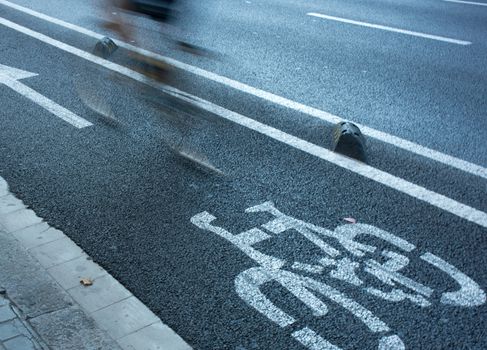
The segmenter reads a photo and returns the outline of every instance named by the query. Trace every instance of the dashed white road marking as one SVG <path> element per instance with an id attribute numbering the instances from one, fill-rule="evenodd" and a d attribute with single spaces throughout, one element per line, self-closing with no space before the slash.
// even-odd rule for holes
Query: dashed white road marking
<path id="1" fill-rule="evenodd" d="M 229 110 L 193 95 L 188 94 L 172 87 L 166 86 L 151 80 L 142 74 L 120 65 L 101 58 L 90 53 L 69 45 L 0 17 L 0 24 L 29 36 L 47 44 L 101 66 L 137 81 L 161 90 L 165 93 L 180 99 L 196 106 L 215 115 L 254 131 L 299 150 L 382 184 L 420 200 L 467 220 L 487 228 L 487 214 L 464 204 L 393 175 L 352 159 L 333 152 L 325 148 L 321 147 L 250 118 Z"/>
<path id="2" fill-rule="evenodd" d="M 483 3 L 467 1 L 455 0 L 442 0 L 444 1 L 454 3 L 464 4 L 471 5 L 483 6 L 487 6 L 487 3 Z"/>
<path id="3" fill-rule="evenodd" d="M 199 68 L 126 43 L 115 39 L 117 45 L 128 50 L 139 53 L 158 60 L 164 60 L 179 69 L 257 97 L 269 101 L 273 103 L 330 123 L 335 124 L 346 119 L 329 113 L 274 94 Z M 361 129 L 363 134 L 407 151 L 474 175 L 487 179 L 487 168 L 443 153 L 373 128 L 354 122 Z M 90 30 L 61 20 L 13 3 L 5 0 L 0 0 L 0 4 L 4 5 L 21 12 L 60 26 L 97 39 L 101 39 L 105 36 Z"/>
<path id="4" fill-rule="evenodd" d="M 461 40 L 440 36 L 428 34 L 407 30 L 392 27 L 381 25 L 358 21 L 332 16 L 316 13 L 312 13 L 307 13 L 307 15 L 319 18 L 336 21 L 344 23 L 352 24 L 365 27 L 379 29 L 387 31 L 409 35 L 424 38 L 445 42 L 460 45 L 469 45 L 473 43 L 467 41 Z"/>

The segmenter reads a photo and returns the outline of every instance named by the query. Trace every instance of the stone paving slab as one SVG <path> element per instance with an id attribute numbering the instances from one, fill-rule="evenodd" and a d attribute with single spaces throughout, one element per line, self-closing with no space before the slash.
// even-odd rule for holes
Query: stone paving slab
<path id="1" fill-rule="evenodd" d="M 68 290 L 80 286 L 80 281 L 83 277 L 92 280 L 102 277 L 108 273 L 97 264 L 92 261 L 88 256 L 84 255 L 80 257 L 52 267 L 48 269 L 48 273 L 66 290 Z"/>
<path id="2" fill-rule="evenodd" d="M 15 303 L 26 317 L 32 318 L 42 314 L 50 312 L 71 306 L 73 302 L 68 294 L 59 289 L 55 282 L 26 250 L 22 248 L 17 240 L 10 234 L 0 231 L 0 286 L 7 290 L 10 299 L 15 301 Z"/>
<path id="3" fill-rule="evenodd" d="M 140 349 L 149 350 L 186 350 L 190 349 L 187 344 L 181 342 L 179 336 L 170 328 L 159 321 L 159 322 L 150 325 L 126 336 L 118 340 L 118 342 L 121 346 L 123 350 L 136 350 Z"/>
<path id="4" fill-rule="evenodd" d="M 0 178 L 0 197 L 4 196 L 8 194 L 10 194 L 8 187 L 8 185 L 6 181 L 1 177 Z"/>
<path id="5" fill-rule="evenodd" d="M 128 298 L 113 304 L 103 309 L 97 311 L 92 314 L 95 320 L 105 329 L 117 339 L 123 337 L 139 330 L 160 320 L 156 315 L 147 312 L 140 301 L 136 297 L 132 296 Z"/>
<path id="6" fill-rule="evenodd" d="M 6 321 L 0 323 L 0 341 L 5 341 L 7 340 L 26 333 L 28 332 L 23 332 L 23 328 L 25 328 L 21 321 L 16 317 L 16 318 Z"/>
<path id="7" fill-rule="evenodd" d="M 62 232 L 50 227 L 44 222 L 28 227 L 18 231 L 12 233 L 14 237 L 22 243 L 24 247 L 28 249 L 54 241 L 62 238 L 65 236 Z"/>
<path id="8" fill-rule="evenodd" d="M 89 288 L 79 285 L 69 290 L 69 294 L 86 310 L 91 313 L 125 299 L 131 296 L 131 293 L 122 286 L 119 282 L 109 275 L 106 275 L 95 280 L 93 285 Z"/>
<path id="9" fill-rule="evenodd" d="M 8 195 L 2 196 L 0 198 L 0 214 L 6 214 L 25 208 L 25 207 L 22 202 L 9 193 Z"/>
<path id="10" fill-rule="evenodd" d="M 41 350 L 46 348 L 41 342 L 37 335 L 34 335 L 21 320 L 19 316 L 14 312 L 14 308 L 9 299 L 7 299 L 5 295 L 0 294 L 0 349 L 13 350 Z"/>
<path id="11" fill-rule="evenodd" d="M 34 247 L 30 249 L 30 253 L 35 257 L 44 268 L 49 268 L 77 258 L 83 255 L 82 250 L 67 237 L 65 235 L 63 238 L 44 244 Z"/>
<path id="12" fill-rule="evenodd" d="M 15 318 L 16 316 L 8 305 L 3 305 L 5 306 L 0 307 L 0 322 L 6 322 L 11 320 Z"/>
<path id="13" fill-rule="evenodd" d="M 16 337 L 8 340 L 4 342 L 3 346 L 4 346 L 6 350 L 36 350 L 40 348 L 34 344 L 32 340 L 25 336 L 20 336 Z"/>
<path id="14" fill-rule="evenodd" d="M 0 214 L 0 222 L 2 222 L 2 226 L 9 232 L 13 232 L 42 222 L 42 219 L 38 217 L 32 210 L 24 210 L 20 209 L 13 212 L 8 213 L 4 214 Z"/>
<path id="15" fill-rule="evenodd" d="M 120 350 L 119 346 L 111 337 L 107 337 L 106 333 L 98 326 L 92 318 L 86 316 L 85 311 L 75 305 L 73 307 L 42 315 L 30 321 L 33 327 L 38 333 L 42 335 L 43 340 L 53 349 L 72 350 L 86 349 L 89 350 Z"/>

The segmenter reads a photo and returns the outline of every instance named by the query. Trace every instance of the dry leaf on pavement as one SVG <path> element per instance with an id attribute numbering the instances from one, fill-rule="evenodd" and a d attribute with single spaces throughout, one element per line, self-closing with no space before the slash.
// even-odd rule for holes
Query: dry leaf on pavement
<path id="1" fill-rule="evenodd" d="M 80 281 L 80 283 L 84 286 L 89 286 L 93 285 L 93 281 L 91 279 L 87 278 L 82 278 Z"/>

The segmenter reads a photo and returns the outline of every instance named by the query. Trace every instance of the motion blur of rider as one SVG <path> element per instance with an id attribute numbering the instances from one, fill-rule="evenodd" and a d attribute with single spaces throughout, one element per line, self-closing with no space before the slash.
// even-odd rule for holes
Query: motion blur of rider
<path id="1" fill-rule="evenodd" d="M 181 0 L 107 0 L 106 12 L 107 16 L 107 21 L 103 24 L 106 28 L 115 32 L 125 41 L 130 42 L 134 41 L 136 33 L 123 15 L 127 13 L 146 16 L 160 23 L 161 23 L 161 33 L 167 37 L 168 26 L 172 26 L 172 31 L 178 33 L 177 36 L 182 36 L 183 30 L 181 27 L 180 12 Z M 142 55 L 134 54 L 134 58 L 138 61 L 144 63 L 147 69 L 145 73 L 158 80 L 164 80 L 167 74 L 168 66 L 165 66 L 164 62 L 155 60 Z M 207 51 L 197 46 L 191 44 L 179 38 L 172 38 L 176 45 L 177 49 L 197 55 L 205 55 Z"/>
<path id="2" fill-rule="evenodd" d="M 161 23 L 160 33 L 167 39 L 176 44 L 177 49 L 196 55 L 203 55 L 208 56 L 209 51 L 188 43 L 182 39 L 184 33 L 180 16 L 183 0 L 105 0 L 106 21 L 103 26 L 119 35 L 121 39 L 127 42 L 134 42 L 135 40 L 137 26 L 129 22 L 129 14 L 142 15 Z M 181 156 L 219 174 L 223 174 L 220 170 L 214 167 L 203 153 L 194 149 L 188 140 L 193 124 L 200 113 L 194 113 L 194 109 L 189 103 L 167 95 L 155 95 L 151 102 L 157 101 L 161 115 L 175 117 L 169 119 L 177 121 L 173 123 L 178 135 L 174 140 L 170 137 L 165 137 L 166 143 Z M 175 76 L 175 69 L 162 59 L 158 59 L 153 56 L 146 55 L 136 52 L 131 52 L 130 55 L 134 61 L 134 69 L 150 78 L 167 85 Z M 84 98 L 93 110 L 113 120 L 113 113 L 110 108 L 101 108 L 99 103 L 91 103 L 89 98 Z M 184 13 L 188 12 L 186 7 Z"/>

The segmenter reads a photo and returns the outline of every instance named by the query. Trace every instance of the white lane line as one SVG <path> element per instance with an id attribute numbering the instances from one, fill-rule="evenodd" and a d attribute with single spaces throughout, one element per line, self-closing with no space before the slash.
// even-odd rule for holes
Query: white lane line
<path id="1" fill-rule="evenodd" d="M 0 85 L 5 85 L 18 93 L 22 96 L 37 104 L 56 116 L 77 128 L 84 128 L 93 125 L 92 123 L 80 117 L 67 109 L 63 107 L 22 83 L 18 80 L 36 76 L 38 74 L 25 71 L 0 64 Z"/>
<path id="2" fill-rule="evenodd" d="M 454 3 L 464 4 L 473 5 L 483 6 L 487 6 L 487 3 L 483 3 L 467 1 L 455 0 L 442 0 L 444 1 Z"/>
<path id="3" fill-rule="evenodd" d="M 274 94 L 208 71 L 184 63 L 138 47 L 132 45 L 115 39 L 117 45 L 131 51 L 139 53 L 158 60 L 164 60 L 177 68 L 207 79 L 271 102 L 273 103 L 330 123 L 335 124 L 346 119 L 329 113 Z M 363 134 L 402 149 L 468 173 L 487 179 L 487 168 L 478 165 L 443 153 L 401 138 L 354 122 L 361 129 Z M 58 19 L 18 5 L 5 0 L 0 0 L 1 4 L 35 17 L 77 32 L 98 39 L 100 39 L 106 36 L 87 29 Z"/>
<path id="4" fill-rule="evenodd" d="M 332 16 L 316 13 L 307 13 L 307 15 L 320 18 L 351 24 L 372 28 L 384 30 L 413 36 L 435 40 L 454 44 L 461 45 L 468 45 L 472 44 L 471 42 L 440 36 L 428 34 L 407 30 L 375 24 L 368 23 Z"/>
<path id="5" fill-rule="evenodd" d="M 45 109 L 66 122 L 77 128 L 81 129 L 93 125 L 92 123 L 82 118 L 65 108 L 57 104 L 36 91 L 21 83 L 17 81 L 7 81 L 9 82 L 4 82 L 4 84 Z"/>
<path id="6" fill-rule="evenodd" d="M 0 24 L 29 36 L 59 49 L 104 67 L 139 82 L 159 89 L 164 92 L 194 105 L 217 116 L 269 137 L 275 140 L 353 172 L 415 198 L 467 220 L 487 228 L 487 214 L 481 211 L 415 184 L 350 158 L 346 157 L 262 123 L 197 97 L 168 86 L 164 86 L 154 81 L 148 79 L 142 74 L 128 68 L 106 60 L 94 55 L 12 22 L 0 17 Z"/>

